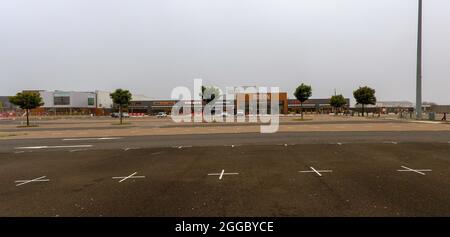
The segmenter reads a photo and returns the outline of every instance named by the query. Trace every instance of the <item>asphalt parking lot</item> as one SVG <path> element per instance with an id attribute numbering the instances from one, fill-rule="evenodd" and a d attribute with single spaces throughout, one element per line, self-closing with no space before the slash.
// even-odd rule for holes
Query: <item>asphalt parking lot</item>
<path id="1" fill-rule="evenodd" d="M 165 137 L 165 145 L 144 145 L 153 141 L 148 137 L 107 140 L 85 140 L 77 141 L 35 140 L 26 142 L 30 146 L 44 144 L 76 146 L 88 143 L 93 147 L 17 148 L 22 145 L 19 140 L 2 141 L 0 152 L 0 216 L 450 216 L 450 208 L 450 133 L 428 133 L 413 132 L 388 134 L 366 133 L 349 133 L 346 142 L 338 142 L 337 136 L 330 133 L 309 137 L 304 134 L 289 134 L 283 141 L 283 133 L 266 137 L 259 134 L 235 134 L 211 136 L 209 145 L 200 145 L 207 136 Z"/>

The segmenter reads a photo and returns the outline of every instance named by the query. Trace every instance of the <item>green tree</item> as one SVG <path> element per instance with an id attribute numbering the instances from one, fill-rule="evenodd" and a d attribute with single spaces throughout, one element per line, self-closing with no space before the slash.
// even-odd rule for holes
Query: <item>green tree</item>
<path id="1" fill-rule="evenodd" d="M 17 93 L 15 96 L 9 97 L 9 102 L 18 106 L 22 109 L 26 111 L 27 125 L 28 127 L 29 125 L 29 110 L 34 109 L 43 105 L 42 99 L 39 93 L 37 92 L 24 92 L 20 93 Z"/>
<path id="2" fill-rule="evenodd" d="M 123 122 L 123 108 L 127 107 L 130 103 L 132 98 L 132 94 L 127 90 L 117 89 L 112 93 L 110 93 L 110 96 L 114 104 L 118 105 L 119 106 L 119 110 L 120 124 L 124 123 Z"/>
<path id="3" fill-rule="evenodd" d="M 302 83 L 301 85 L 297 87 L 294 93 L 294 95 L 299 102 L 300 102 L 301 113 L 301 117 L 303 120 L 303 103 L 307 100 L 312 96 L 312 89 L 310 85 L 306 85 Z"/>
<path id="4" fill-rule="evenodd" d="M 339 109 L 343 107 L 343 106 L 347 104 L 347 103 L 343 95 L 335 95 L 331 97 L 330 101 L 330 105 L 335 108 L 335 114 L 337 114 Z"/>
<path id="5" fill-rule="evenodd" d="M 203 101 L 207 103 L 211 102 L 212 101 L 220 96 L 220 89 L 216 87 L 212 86 L 202 86 L 201 91 L 200 97 L 201 96 Z"/>
<path id="6" fill-rule="evenodd" d="M 369 87 L 365 86 L 366 87 L 361 87 L 353 92 L 354 97 L 356 100 L 357 104 L 360 104 L 362 107 L 362 115 L 364 116 L 365 109 L 365 105 L 375 105 L 377 100 L 375 96 L 375 90 Z"/>
<path id="7" fill-rule="evenodd" d="M 202 97 L 202 100 L 206 105 L 215 99 L 220 97 L 220 90 L 218 87 L 212 86 L 202 86 L 201 88 L 201 92 L 200 96 Z M 215 114 L 215 110 L 212 111 L 212 113 Z"/>

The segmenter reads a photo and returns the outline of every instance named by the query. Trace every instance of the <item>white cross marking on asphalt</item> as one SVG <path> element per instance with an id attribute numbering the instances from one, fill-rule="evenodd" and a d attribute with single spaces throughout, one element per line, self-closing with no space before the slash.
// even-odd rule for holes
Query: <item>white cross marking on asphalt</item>
<path id="1" fill-rule="evenodd" d="M 398 170 L 396 171 L 403 172 L 414 172 L 422 175 L 426 175 L 426 174 L 422 172 L 430 172 L 433 170 L 429 169 L 413 169 L 403 166 L 400 167 L 404 168 L 404 170 Z"/>
<path id="2" fill-rule="evenodd" d="M 26 180 L 18 180 L 14 182 L 16 183 L 20 183 L 15 186 L 20 186 L 28 183 L 35 182 L 47 182 L 51 180 L 47 179 L 43 179 L 47 177 L 45 176 L 41 176 L 43 177 L 34 178 L 36 179 Z"/>
<path id="3" fill-rule="evenodd" d="M 137 174 L 137 172 L 135 172 L 133 173 L 132 174 L 128 176 L 116 177 L 112 177 L 112 179 L 120 179 L 119 182 L 119 183 L 124 181 L 128 179 L 141 178 L 145 178 L 145 176 L 133 176 Z"/>
<path id="4" fill-rule="evenodd" d="M 305 173 L 311 173 L 311 172 L 315 173 L 319 176 L 322 176 L 321 172 L 322 173 L 332 172 L 332 170 L 317 170 L 313 167 L 310 167 L 311 170 L 305 171 L 300 171 L 298 172 Z"/>
<path id="5" fill-rule="evenodd" d="M 225 171 L 226 170 L 222 169 L 221 173 L 212 173 L 207 175 L 210 176 L 219 176 L 219 180 L 221 180 L 222 179 L 224 175 L 237 175 L 240 173 L 225 173 Z"/>

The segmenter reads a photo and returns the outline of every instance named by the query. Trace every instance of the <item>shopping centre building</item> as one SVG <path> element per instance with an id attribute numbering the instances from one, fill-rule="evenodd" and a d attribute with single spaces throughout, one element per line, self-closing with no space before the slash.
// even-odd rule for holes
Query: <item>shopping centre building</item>
<path id="1" fill-rule="evenodd" d="M 33 115 L 94 115 L 98 116 L 107 115 L 114 111 L 116 107 L 113 103 L 110 97 L 110 92 L 97 90 L 84 92 L 78 91 L 65 91 L 27 90 L 39 93 L 43 99 L 44 105 L 32 111 Z M 200 111 L 205 105 L 205 101 L 199 100 L 188 100 L 182 101 L 167 99 L 169 100 L 159 100 L 141 95 L 133 95 L 131 103 L 126 110 L 131 113 L 136 113 L 150 115 L 162 112 L 170 114 L 174 105 L 191 107 L 191 112 Z M 330 103 L 330 99 L 310 99 L 304 102 L 301 108 L 299 100 L 293 99 L 289 99 L 286 92 L 279 92 L 277 93 L 267 93 L 263 98 L 267 98 L 267 113 L 271 113 L 271 105 L 272 99 L 278 98 L 278 114 L 298 113 L 303 106 L 303 111 L 313 113 L 330 113 L 334 111 Z M 223 100 L 217 100 L 214 108 L 218 111 L 225 111 L 230 114 L 234 114 L 239 110 L 247 114 L 252 113 L 260 113 L 261 106 L 256 107 L 257 111 L 251 111 L 253 103 L 259 104 L 259 99 L 261 94 L 254 92 L 243 92 L 237 91 L 230 98 Z M 9 111 L 18 109 L 6 101 L 8 97 L 4 96 L 3 108 Z M 350 99 L 346 98 L 346 105 L 341 109 L 347 112 L 350 108 Z"/>
<path id="2" fill-rule="evenodd" d="M 97 90 L 84 92 L 78 91 L 65 91 L 27 90 L 26 92 L 34 92 L 39 93 L 43 100 L 44 105 L 32 111 L 33 115 L 94 115 L 98 116 L 107 115 L 114 111 L 115 107 L 110 97 L 110 92 Z M 141 95 L 133 95 L 131 103 L 127 110 L 129 113 L 137 113 L 150 115 L 162 112 L 171 113 L 174 105 L 191 107 L 191 112 L 197 111 L 205 106 L 205 101 L 199 100 L 187 100 L 183 101 L 173 100 L 157 100 Z M 260 93 L 247 92 L 236 92 L 231 99 L 218 100 L 215 104 L 216 110 L 221 111 L 223 110 L 231 114 L 235 114 L 239 110 L 243 110 L 245 114 L 254 113 L 260 113 L 260 106 L 256 107 L 257 111 L 251 111 L 252 103 L 259 104 Z M 281 114 L 295 113 L 300 112 L 301 107 L 299 101 L 295 99 L 289 99 L 286 92 L 281 92 L 277 93 L 268 93 L 262 98 L 266 98 L 267 109 L 267 113 L 271 113 L 271 100 L 277 98 L 278 102 L 278 113 Z M 311 99 L 303 102 L 303 110 L 307 112 L 326 113 L 332 112 L 329 99 Z M 8 102 L 7 96 L 3 96 L 3 108 L 10 111 L 19 109 Z M 346 99 L 347 103 L 343 109 L 349 109 L 350 100 Z"/>
<path id="3" fill-rule="evenodd" d="M 150 100 L 146 101 L 132 101 L 128 111 L 150 114 L 155 114 L 160 112 L 171 113 L 173 106 L 177 104 L 178 100 Z M 258 94 L 236 94 L 236 99 L 220 101 L 216 102 L 216 108 L 220 109 L 224 107 L 224 111 L 236 113 L 239 109 L 238 105 L 242 103 L 245 107 L 243 109 L 246 114 L 250 114 L 251 100 L 258 102 Z M 330 99 L 311 99 L 303 102 L 303 111 L 313 113 L 330 113 L 334 111 L 330 103 Z M 300 102 L 295 99 L 287 99 L 287 93 L 282 92 L 278 93 L 279 111 L 280 114 L 299 113 L 301 109 Z M 195 101 L 183 101 L 180 105 L 191 106 L 193 113 L 195 110 L 196 106 L 201 106 L 205 103 L 201 101 Z M 267 111 L 271 111 L 271 98 L 277 95 L 268 94 L 267 106 Z M 350 99 L 347 98 L 345 106 L 341 110 L 346 111 L 350 109 Z M 259 107 L 257 107 L 256 113 L 259 113 Z"/>

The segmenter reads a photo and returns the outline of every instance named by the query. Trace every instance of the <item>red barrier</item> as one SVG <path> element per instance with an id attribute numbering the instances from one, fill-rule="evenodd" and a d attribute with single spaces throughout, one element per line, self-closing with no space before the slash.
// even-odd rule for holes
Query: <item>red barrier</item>
<path id="1" fill-rule="evenodd" d="M 145 116 L 145 113 L 129 113 L 130 117 L 141 117 Z"/>

